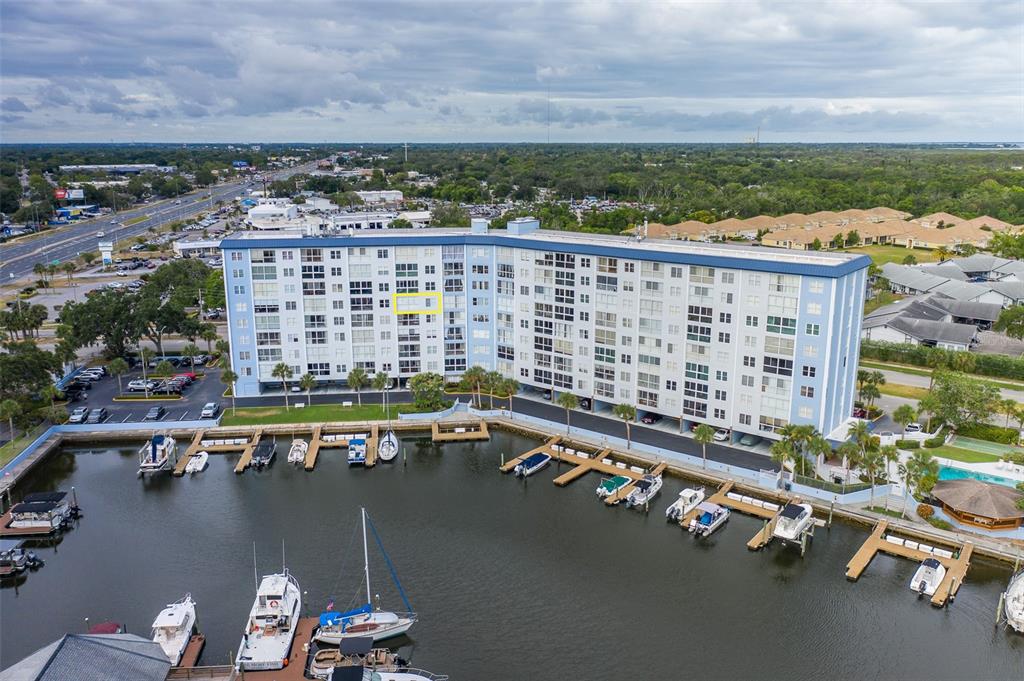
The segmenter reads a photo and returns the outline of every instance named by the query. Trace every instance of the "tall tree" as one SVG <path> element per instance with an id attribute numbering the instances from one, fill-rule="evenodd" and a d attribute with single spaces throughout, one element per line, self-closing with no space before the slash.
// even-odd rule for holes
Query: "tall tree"
<path id="1" fill-rule="evenodd" d="M 613 410 L 615 415 L 624 421 L 626 429 L 627 443 L 627 448 L 631 448 L 631 423 L 636 420 L 637 411 L 635 406 L 626 403 L 616 404 Z"/>
<path id="2" fill-rule="evenodd" d="M 1016 305 L 1002 311 L 992 328 L 996 331 L 1004 333 L 1008 336 L 1019 340 L 1024 338 L 1024 306 L 1020 305 Z"/>
<path id="3" fill-rule="evenodd" d="M 9 438 L 12 443 L 15 439 L 14 419 L 21 415 L 23 411 L 21 404 L 17 401 L 13 399 L 5 399 L 0 404 L 0 419 L 4 419 L 8 421 L 9 431 Z"/>
<path id="4" fill-rule="evenodd" d="M 356 392 L 359 405 L 361 406 L 361 389 L 369 383 L 369 379 L 365 371 L 359 367 L 351 369 L 347 376 L 347 383 L 348 387 Z"/>
<path id="5" fill-rule="evenodd" d="M 307 372 L 300 377 L 299 382 L 299 386 L 306 394 L 307 400 L 306 402 L 307 406 L 311 405 L 311 390 L 317 385 L 316 377 L 312 374 Z"/>
<path id="6" fill-rule="evenodd" d="M 578 408 L 579 404 L 579 400 L 577 396 L 569 392 L 561 392 L 556 400 L 557 404 L 565 409 L 566 419 L 567 435 L 570 431 L 570 416 L 571 410 Z"/>
<path id="7" fill-rule="evenodd" d="M 707 460 L 706 451 L 707 445 L 713 441 L 715 431 L 710 425 L 701 423 L 694 430 L 694 440 L 702 446 L 702 467 L 706 469 Z"/>
<path id="8" fill-rule="evenodd" d="M 286 411 L 290 408 L 289 401 L 288 386 L 288 382 L 293 376 L 292 367 L 283 362 L 279 362 L 274 367 L 272 371 L 272 377 L 281 380 L 284 392 Z"/>
<path id="9" fill-rule="evenodd" d="M 129 366 L 126 360 L 121 357 L 115 357 L 107 366 L 109 372 L 117 378 L 119 394 L 123 394 L 122 376 L 129 371 Z"/>
<path id="10" fill-rule="evenodd" d="M 918 414 L 914 406 L 910 404 L 902 404 L 895 409 L 892 413 L 892 418 L 895 423 L 904 427 L 908 424 L 915 422 Z"/>

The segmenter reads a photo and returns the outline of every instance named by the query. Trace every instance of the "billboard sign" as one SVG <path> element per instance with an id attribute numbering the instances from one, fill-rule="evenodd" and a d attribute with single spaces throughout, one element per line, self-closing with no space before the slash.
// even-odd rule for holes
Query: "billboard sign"
<path id="1" fill-rule="evenodd" d="M 60 188 L 56 188 L 54 191 L 54 195 L 56 199 L 61 200 L 65 199 L 67 195 L 67 190 Z"/>
<path id="2" fill-rule="evenodd" d="M 84 189 L 71 189 L 66 192 L 67 198 L 73 200 L 84 200 Z"/>

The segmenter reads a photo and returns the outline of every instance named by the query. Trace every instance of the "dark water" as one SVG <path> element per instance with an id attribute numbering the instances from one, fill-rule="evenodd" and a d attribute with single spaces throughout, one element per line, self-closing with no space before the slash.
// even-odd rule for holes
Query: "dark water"
<path id="1" fill-rule="evenodd" d="M 993 627 L 996 605 L 1010 570 L 977 560 L 953 606 L 939 611 L 907 589 L 915 564 L 879 555 L 857 584 L 844 580 L 845 565 L 867 533 L 842 522 L 818 533 L 806 558 L 777 546 L 752 554 L 744 546 L 761 522 L 735 514 L 720 533 L 700 543 L 664 521 L 663 510 L 685 483 L 669 479 L 650 515 L 604 507 L 595 496 L 596 474 L 559 489 L 551 484 L 555 466 L 525 484 L 496 472 L 501 453 L 515 455 L 535 446 L 527 439 L 496 432 L 492 442 L 435 447 L 427 441 L 404 440 L 409 463 L 349 470 L 339 450 L 325 450 L 314 473 L 293 469 L 284 460 L 285 442 L 271 470 L 233 475 L 234 456 L 212 455 L 209 470 L 193 478 L 140 481 L 135 476 L 135 448 L 69 449 L 47 462 L 21 491 L 76 486 L 86 518 L 55 547 L 41 551 L 48 564 L 17 588 L 0 591 L 0 668 L 69 631 L 83 631 L 85 618 L 123 621 L 143 636 L 160 607 L 189 591 L 198 603 L 199 624 L 209 639 L 202 663 L 223 665 L 234 650 L 254 595 L 252 541 L 257 541 L 261 574 L 280 568 L 281 540 L 285 540 L 289 566 L 306 592 L 305 608 L 311 615 L 333 596 L 340 608 L 353 601 L 361 585 L 362 556 L 357 530 L 359 506 L 366 505 L 420 617 L 405 648 L 415 664 L 459 680 L 636 679 L 1011 679 L 1024 679 L 1024 638 Z M 402 609 L 378 552 L 371 545 L 374 585 L 388 607 Z"/>

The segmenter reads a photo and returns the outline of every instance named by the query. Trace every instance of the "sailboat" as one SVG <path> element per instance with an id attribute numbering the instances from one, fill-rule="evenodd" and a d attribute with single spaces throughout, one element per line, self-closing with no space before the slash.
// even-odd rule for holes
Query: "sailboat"
<path id="1" fill-rule="evenodd" d="M 1020 571 L 1012 578 L 1004 595 L 1004 608 L 1007 624 L 1015 631 L 1019 633 L 1024 633 L 1024 571 Z"/>
<path id="2" fill-rule="evenodd" d="M 398 453 L 398 440 L 391 428 L 390 419 L 390 411 L 387 403 L 388 397 L 389 388 L 383 391 L 384 399 L 388 417 L 388 428 L 386 433 L 379 439 L 377 455 L 380 460 L 386 462 L 394 460 Z"/>
<path id="3" fill-rule="evenodd" d="M 372 637 L 374 642 L 404 634 L 415 622 L 417 618 L 393 570 L 391 570 L 395 583 L 406 607 L 411 612 L 399 613 L 374 609 L 372 603 L 373 593 L 371 589 L 366 528 L 367 516 L 365 509 L 361 509 L 364 553 L 364 570 L 366 582 L 366 604 L 346 612 L 325 611 L 320 616 L 320 626 L 313 638 L 323 644 L 338 645 L 345 639 L 360 637 Z M 375 537 L 390 568 L 391 563 L 374 529 Z"/>

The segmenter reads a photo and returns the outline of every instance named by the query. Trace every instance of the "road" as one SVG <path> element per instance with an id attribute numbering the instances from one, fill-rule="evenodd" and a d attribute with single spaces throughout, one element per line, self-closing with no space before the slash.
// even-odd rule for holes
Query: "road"
<path id="1" fill-rule="evenodd" d="M 886 369 L 880 371 L 885 377 L 887 383 L 903 385 L 927 389 L 931 387 L 929 377 L 915 374 L 905 373 L 894 370 Z M 1003 388 L 1000 391 L 1004 399 L 1012 399 L 1018 402 L 1024 402 L 1024 391 L 1020 391 Z M 868 370 L 876 370 L 869 367 Z M 996 377 L 990 380 L 998 380 Z"/>
<path id="2" fill-rule="evenodd" d="M 106 239 L 124 240 L 145 233 L 149 228 L 188 218 L 210 209 L 219 201 L 229 202 L 239 195 L 245 186 L 244 182 L 230 182 L 180 196 L 180 204 L 170 201 L 134 207 L 116 214 L 118 225 L 111 224 L 109 215 L 49 230 L 34 238 L 19 240 L 0 245 L 0 281 L 5 283 L 29 275 L 37 262 L 58 263 L 74 259 L 82 252 L 97 250 L 97 232 L 104 232 Z M 279 180 L 312 169 L 317 162 L 313 161 L 303 165 L 271 173 L 270 180 Z M 131 226 L 124 223 L 141 217 L 146 218 Z"/>

